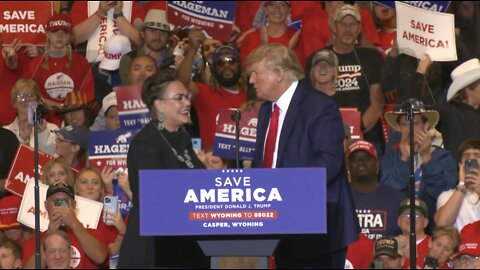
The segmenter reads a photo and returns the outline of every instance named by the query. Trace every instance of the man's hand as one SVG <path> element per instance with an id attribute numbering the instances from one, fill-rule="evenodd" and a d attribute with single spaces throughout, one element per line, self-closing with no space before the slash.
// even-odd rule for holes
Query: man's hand
<path id="1" fill-rule="evenodd" d="M 416 70 L 418 73 L 425 74 L 427 73 L 429 68 L 433 62 L 428 54 L 426 54 L 425 57 L 420 60 Z"/>
<path id="2" fill-rule="evenodd" d="M 62 223 L 62 217 L 59 213 L 58 215 L 55 210 L 52 210 L 51 214 L 49 214 L 49 222 L 48 231 L 55 231 L 59 229 Z"/>
<path id="3" fill-rule="evenodd" d="M 206 37 L 201 28 L 197 27 L 193 27 L 190 31 L 189 34 L 190 44 L 191 48 L 197 51 L 203 43 L 203 42 Z"/>
<path id="4" fill-rule="evenodd" d="M 33 44 L 29 43 L 28 44 L 24 44 L 25 46 L 24 51 L 26 55 L 30 58 L 34 58 L 38 56 L 39 54 L 39 52 L 38 47 Z"/>
<path id="5" fill-rule="evenodd" d="M 75 225 L 75 223 L 79 222 L 75 214 L 73 207 L 69 206 L 70 207 L 60 206 L 57 207 L 54 207 L 53 212 L 53 217 L 60 216 L 61 220 L 61 224 L 62 223 L 68 227 L 71 228 Z"/>
<path id="6" fill-rule="evenodd" d="M 121 12 L 122 12 L 123 6 L 123 1 L 110 1 L 113 2 L 112 6 L 114 7 L 114 13 L 117 14 Z"/>
<path id="7" fill-rule="evenodd" d="M 105 186 L 105 191 L 112 193 L 113 193 L 113 180 L 115 176 L 116 172 L 112 167 L 104 167 L 101 172 L 102 180 Z"/>
<path id="8" fill-rule="evenodd" d="M 19 39 L 15 38 L 11 44 L 3 47 L 2 50 L 2 55 L 4 59 L 6 65 L 9 69 L 13 70 L 17 69 L 18 65 L 18 53 L 16 53 L 20 50 L 21 46 L 21 42 Z"/>
<path id="9" fill-rule="evenodd" d="M 423 130 L 418 130 L 415 135 L 415 142 L 416 152 L 420 154 L 421 155 L 423 164 L 427 164 L 431 159 L 432 136 L 429 131 L 430 127 L 430 126 L 428 122 L 425 125 Z"/>
<path id="10" fill-rule="evenodd" d="M 109 10 L 114 7 L 119 3 L 117 2 L 122 2 L 120 1 L 100 1 L 98 8 L 98 12 L 103 16 L 106 16 Z M 123 3 L 122 4 L 123 6 Z"/>

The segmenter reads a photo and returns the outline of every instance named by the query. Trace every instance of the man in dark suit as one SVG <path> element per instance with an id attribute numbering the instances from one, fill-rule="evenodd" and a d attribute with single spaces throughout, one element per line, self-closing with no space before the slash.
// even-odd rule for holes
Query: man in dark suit
<path id="1" fill-rule="evenodd" d="M 250 81 L 256 89 L 258 96 L 267 100 L 261 107 L 258 118 L 256 150 L 253 167 L 277 168 L 286 167 L 325 167 L 327 172 L 327 235 L 296 235 L 282 237 L 275 253 L 278 268 L 344 268 L 347 246 L 358 239 L 359 228 L 344 162 L 343 140 L 344 130 L 340 113 L 334 100 L 319 91 L 315 91 L 305 80 L 299 80 L 304 77 L 303 71 L 293 51 L 282 45 L 269 43 L 258 48 L 250 54 L 247 65 L 251 72 Z"/>

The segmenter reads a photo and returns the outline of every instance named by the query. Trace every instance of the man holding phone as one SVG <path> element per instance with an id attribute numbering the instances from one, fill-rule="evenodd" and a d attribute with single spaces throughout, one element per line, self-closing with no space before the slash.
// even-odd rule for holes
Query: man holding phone
<path id="1" fill-rule="evenodd" d="M 480 161 L 480 139 L 470 139 L 465 141 L 459 146 L 458 155 L 461 159 L 459 165 L 459 175 L 458 184 L 456 188 L 442 193 L 437 200 L 437 212 L 435 216 L 435 221 L 438 226 L 455 226 L 459 231 L 467 224 L 480 220 L 479 202 L 480 186 L 480 175 L 478 165 Z"/>
<path id="2" fill-rule="evenodd" d="M 72 242 L 71 246 L 75 254 L 75 258 L 71 260 L 70 268 L 86 269 L 99 268 L 105 261 L 107 257 L 107 245 L 103 235 L 96 230 L 84 228 L 83 224 L 77 219 L 75 212 L 76 205 L 74 191 L 72 187 L 62 182 L 57 182 L 49 186 L 46 197 L 45 206 L 47 212 L 50 220 L 49 225 L 47 230 L 41 234 L 41 239 L 42 243 L 46 235 L 59 230 L 64 230 L 69 236 Z M 23 264 L 25 268 L 33 268 L 35 264 L 35 237 L 31 237 L 25 244 L 23 248 Z"/>

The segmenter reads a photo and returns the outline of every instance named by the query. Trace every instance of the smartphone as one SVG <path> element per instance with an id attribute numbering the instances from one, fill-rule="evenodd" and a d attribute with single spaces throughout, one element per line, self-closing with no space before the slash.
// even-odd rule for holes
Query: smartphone
<path id="1" fill-rule="evenodd" d="M 56 199 L 54 202 L 54 206 L 59 207 L 67 207 L 67 208 L 69 207 L 69 203 L 68 199 Z"/>
<path id="2" fill-rule="evenodd" d="M 425 258 L 424 269 L 437 269 L 439 266 L 439 262 L 437 258 L 432 257 L 428 255 Z"/>
<path id="3" fill-rule="evenodd" d="M 104 204 L 103 210 L 104 208 L 103 217 L 104 223 L 108 225 L 112 225 L 114 223 L 111 221 L 109 221 L 106 219 L 107 215 L 106 210 L 109 210 L 109 212 L 117 213 L 118 201 L 117 197 L 115 196 L 105 196 L 104 199 L 103 206 Z"/>
<path id="4" fill-rule="evenodd" d="M 473 169 L 477 169 L 478 171 L 479 167 L 478 160 L 476 159 L 467 159 L 469 160 L 465 160 L 464 165 L 464 169 L 465 175 L 469 174 L 472 168 Z"/>
<path id="5" fill-rule="evenodd" d="M 201 150 L 202 148 L 202 143 L 201 138 L 194 138 L 190 139 L 192 140 L 192 148 L 195 150 Z"/>

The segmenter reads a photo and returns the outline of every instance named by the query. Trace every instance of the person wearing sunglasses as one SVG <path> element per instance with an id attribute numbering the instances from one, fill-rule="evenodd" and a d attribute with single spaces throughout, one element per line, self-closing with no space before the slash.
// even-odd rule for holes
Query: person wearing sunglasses
<path id="1" fill-rule="evenodd" d="M 203 146 L 207 148 L 213 145 L 215 129 L 216 129 L 216 117 L 219 111 L 223 109 L 234 108 L 239 108 L 243 103 L 247 101 L 247 84 L 240 61 L 240 54 L 238 50 L 229 45 L 224 45 L 215 50 L 212 57 L 212 77 L 211 86 L 201 83 L 193 83 L 191 79 L 192 65 L 197 51 L 205 39 L 205 35 L 199 28 L 195 28 L 190 31 L 189 36 L 191 45 L 185 54 L 185 58 L 178 68 L 178 73 L 179 79 L 188 89 L 192 94 L 192 104 L 198 115 L 199 128 Z"/>

